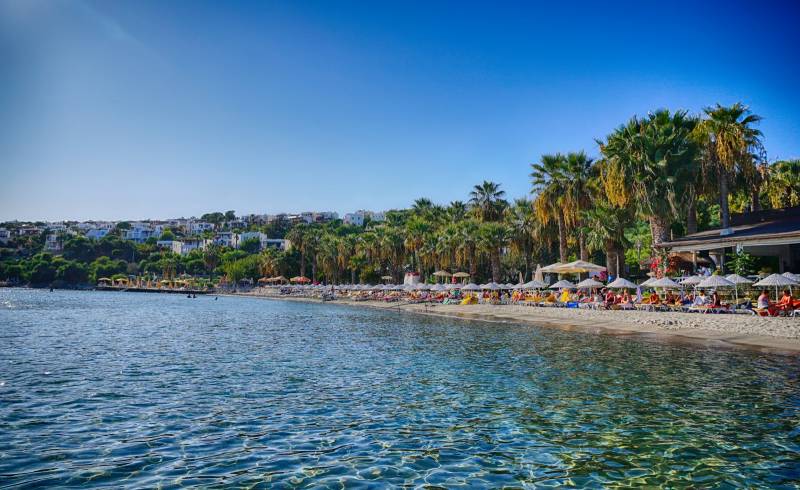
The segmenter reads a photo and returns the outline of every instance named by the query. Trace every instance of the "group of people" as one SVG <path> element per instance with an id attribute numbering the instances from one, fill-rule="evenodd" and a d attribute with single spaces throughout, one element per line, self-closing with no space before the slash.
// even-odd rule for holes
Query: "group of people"
<path id="1" fill-rule="evenodd" d="M 760 314 L 767 314 L 770 316 L 774 316 L 785 315 L 791 312 L 795 309 L 800 309 L 800 300 L 795 300 L 788 289 L 785 289 L 780 299 L 776 302 L 772 302 L 769 298 L 768 290 L 764 289 L 758 297 L 756 311 Z"/>

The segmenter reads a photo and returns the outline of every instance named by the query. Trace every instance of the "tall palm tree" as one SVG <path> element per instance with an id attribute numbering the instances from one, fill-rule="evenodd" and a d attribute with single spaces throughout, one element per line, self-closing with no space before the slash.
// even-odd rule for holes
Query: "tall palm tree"
<path id="1" fill-rule="evenodd" d="M 311 268 L 312 266 L 311 277 L 312 281 L 317 281 L 318 257 L 319 246 L 322 236 L 321 229 L 317 226 L 309 226 L 305 231 L 303 239 L 303 249 L 306 256 L 311 258 Z"/>
<path id="2" fill-rule="evenodd" d="M 704 164 L 716 173 L 719 189 L 720 217 L 722 230 L 730 228 L 730 213 L 728 199 L 732 178 L 741 174 L 752 184 L 753 207 L 758 207 L 757 173 L 755 152 L 761 147 L 761 131 L 752 127 L 761 120 L 760 116 L 751 113 L 748 108 L 739 102 L 728 107 L 719 104 L 703 109 L 707 117 L 697 126 L 696 133 L 702 142 Z"/>
<path id="3" fill-rule="evenodd" d="M 424 216 L 428 214 L 434 207 L 433 203 L 430 199 L 426 198 L 418 198 L 413 202 L 411 209 L 412 213 L 419 216 Z"/>
<path id="4" fill-rule="evenodd" d="M 417 271 L 420 275 L 420 279 L 423 280 L 423 266 L 420 254 L 422 247 L 426 238 L 432 231 L 432 227 L 428 221 L 419 217 L 413 217 L 406 223 L 405 232 L 405 239 L 404 243 L 406 248 L 411 254 L 416 264 Z"/>
<path id="5" fill-rule="evenodd" d="M 286 235 L 286 239 L 290 242 L 292 247 L 296 248 L 300 254 L 300 264 L 299 275 L 305 277 L 306 257 L 306 246 L 305 241 L 307 226 L 301 223 L 292 227 Z"/>
<path id="6" fill-rule="evenodd" d="M 222 254 L 220 246 L 212 243 L 207 246 L 203 252 L 203 261 L 211 279 L 213 280 L 213 273 L 220 263 Z"/>
<path id="7" fill-rule="evenodd" d="M 695 181 L 696 146 L 690 136 L 696 125 L 696 120 L 688 116 L 685 111 L 670 112 L 666 110 L 660 110 L 643 119 L 634 117 L 625 125 L 618 128 L 603 141 L 598 141 L 601 152 L 606 160 L 602 177 L 609 204 L 619 207 L 634 206 L 649 221 L 654 246 L 669 240 L 672 217 L 678 212 L 681 193 L 686 183 Z"/>
<path id="8" fill-rule="evenodd" d="M 501 256 L 503 248 L 508 244 L 510 231 L 506 224 L 499 222 L 485 222 L 480 225 L 479 236 L 479 245 L 480 249 L 488 258 L 490 263 L 492 279 L 495 282 L 499 282 L 501 278 Z"/>
<path id="9" fill-rule="evenodd" d="M 485 181 L 481 184 L 475 185 L 470 194 L 470 203 L 483 221 L 491 221 L 498 220 L 502 214 L 502 211 L 507 203 L 504 199 L 505 191 L 501 190 L 499 184 L 489 181 Z"/>
<path id="10" fill-rule="evenodd" d="M 458 245 L 456 251 L 456 259 L 460 266 L 467 266 L 472 279 L 476 277 L 478 268 L 477 255 L 478 247 L 480 239 L 479 233 L 480 227 L 478 222 L 473 219 L 466 219 L 457 224 L 458 228 Z"/>
<path id="11" fill-rule="evenodd" d="M 588 260 L 588 251 L 586 246 L 585 233 L 581 225 L 581 212 L 591 206 L 589 185 L 592 178 L 592 168 L 593 160 L 587 157 L 585 153 L 581 152 L 571 152 L 566 155 L 563 165 L 565 184 L 564 207 L 562 211 L 565 216 L 566 225 L 571 228 L 578 228 L 579 255 L 581 260 Z"/>
<path id="12" fill-rule="evenodd" d="M 531 261 L 535 244 L 534 237 L 537 227 L 537 222 L 535 214 L 533 210 L 533 203 L 526 199 L 517 199 L 507 211 L 507 221 L 509 225 L 510 233 L 509 237 L 511 250 L 523 258 L 524 268 L 523 279 L 527 280 L 531 271 L 532 266 Z"/>
<path id="13" fill-rule="evenodd" d="M 564 210 L 567 197 L 568 180 L 566 176 L 566 157 L 558 152 L 557 154 L 543 155 L 538 163 L 532 164 L 532 191 L 535 197 L 533 203 L 536 217 L 544 223 L 555 222 L 558 228 L 559 258 L 561 262 L 567 262 L 567 222 Z"/>

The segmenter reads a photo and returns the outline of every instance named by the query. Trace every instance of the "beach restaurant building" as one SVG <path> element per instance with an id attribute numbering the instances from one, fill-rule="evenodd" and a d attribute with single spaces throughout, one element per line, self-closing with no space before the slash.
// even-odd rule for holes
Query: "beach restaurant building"
<path id="1" fill-rule="evenodd" d="M 800 271 L 800 206 L 788 208 L 778 209 L 731 215 L 730 228 L 724 230 L 717 228 L 691 234 L 675 240 L 663 243 L 660 246 L 674 252 L 690 252 L 696 260 L 699 254 L 707 253 L 717 266 L 724 266 L 725 254 L 740 250 L 757 257 L 777 257 L 777 272 L 782 273 L 787 271 L 796 272 Z"/>

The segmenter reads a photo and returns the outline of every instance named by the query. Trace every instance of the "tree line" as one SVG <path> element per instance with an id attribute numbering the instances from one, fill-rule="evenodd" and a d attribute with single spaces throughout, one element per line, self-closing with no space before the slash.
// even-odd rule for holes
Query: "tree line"
<path id="1" fill-rule="evenodd" d="M 362 226 L 345 225 L 340 219 L 326 224 L 272 224 L 259 228 L 272 236 L 277 232 L 292 242 L 291 250 L 259 250 L 256 243 L 234 250 L 213 246 L 181 256 L 156 248 L 154 241 L 137 246 L 113 234 L 94 243 L 82 237 L 68 238 L 60 258 L 41 252 L 26 257 L 18 251 L 0 257 L 0 279 L 28 282 L 95 280 L 102 274 L 187 274 L 226 278 L 230 282 L 276 276 L 304 276 L 323 283 L 376 283 L 387 277 L 399 283 L 406 272 L 414 271 L 427 280 L 435 270 L 467 271 L 475 281 L 514 282 L 531 278 L 537 264 L 580 259 L 602 263 L 615 276 L 628 271 L 636 275 L 642 262 L 659 254 L 657 245 L 675 237 L 714 227 L 729 228 L 731 213 L 800 205 L 800 160 L 767 161 L 762 132 L 756 127 L 761 119 L 739 103 L 728 106 L 715 105 L 694 116 L 685 111 L 662 110 L 634 117 L 597 142 L 600 153 L 595 160 L 582 151 L 544 154 L 530 165 L 531 196 L 509 200 L 501 185 L 487 180 L 475 186 L 464 199 L 444 205 L 420 197 L 407 209 L 387 211 L 383 222 L 369 222 Z M 236 219 L 233 212 L 208 214 L 202 218 L 213 223 Z M 673 267 L 680 266 L 663 260 L 658 263 Z"/>

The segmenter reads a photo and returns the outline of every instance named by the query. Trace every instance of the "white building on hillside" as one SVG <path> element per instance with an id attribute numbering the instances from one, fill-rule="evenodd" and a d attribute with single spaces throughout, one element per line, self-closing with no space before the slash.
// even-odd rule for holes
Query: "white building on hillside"
<path id="1" fill-rule="evenodd" d="M 205 250 L 208 245 L 212 243 L 212 241 L 207 239 L 185 239 L 181 241 L 172 241 L 171 243 L 172 251 L 177 254 L 182 255 L 186 255 L 193 250 Z"/>
<path id="2" fill-rule="evenodd" d="M 233 248 L 238 248 L 240 242 L 238 234 L 231 232 L 219 232 L 214 236 L 213 242 L 218 245 Z"/>
<path id="3" fill-rule="evenodd" d="M 11 240 L 12 236 L 11 231 L 5 228 L 0 228 L 0 243 L 5 244 L 9 242 Z"/>
<path id="4" fill-rule="evenodd" d="M 385 220 L 385 216 L 383 212 L 374 212 L 366 210 L 359 210 L 353 213 L 349 213 L 345 214 L 343 221 L 345 224 L 359 226 L 363 226 L 367 220 L 371 221 L 380 222 Z"/>

